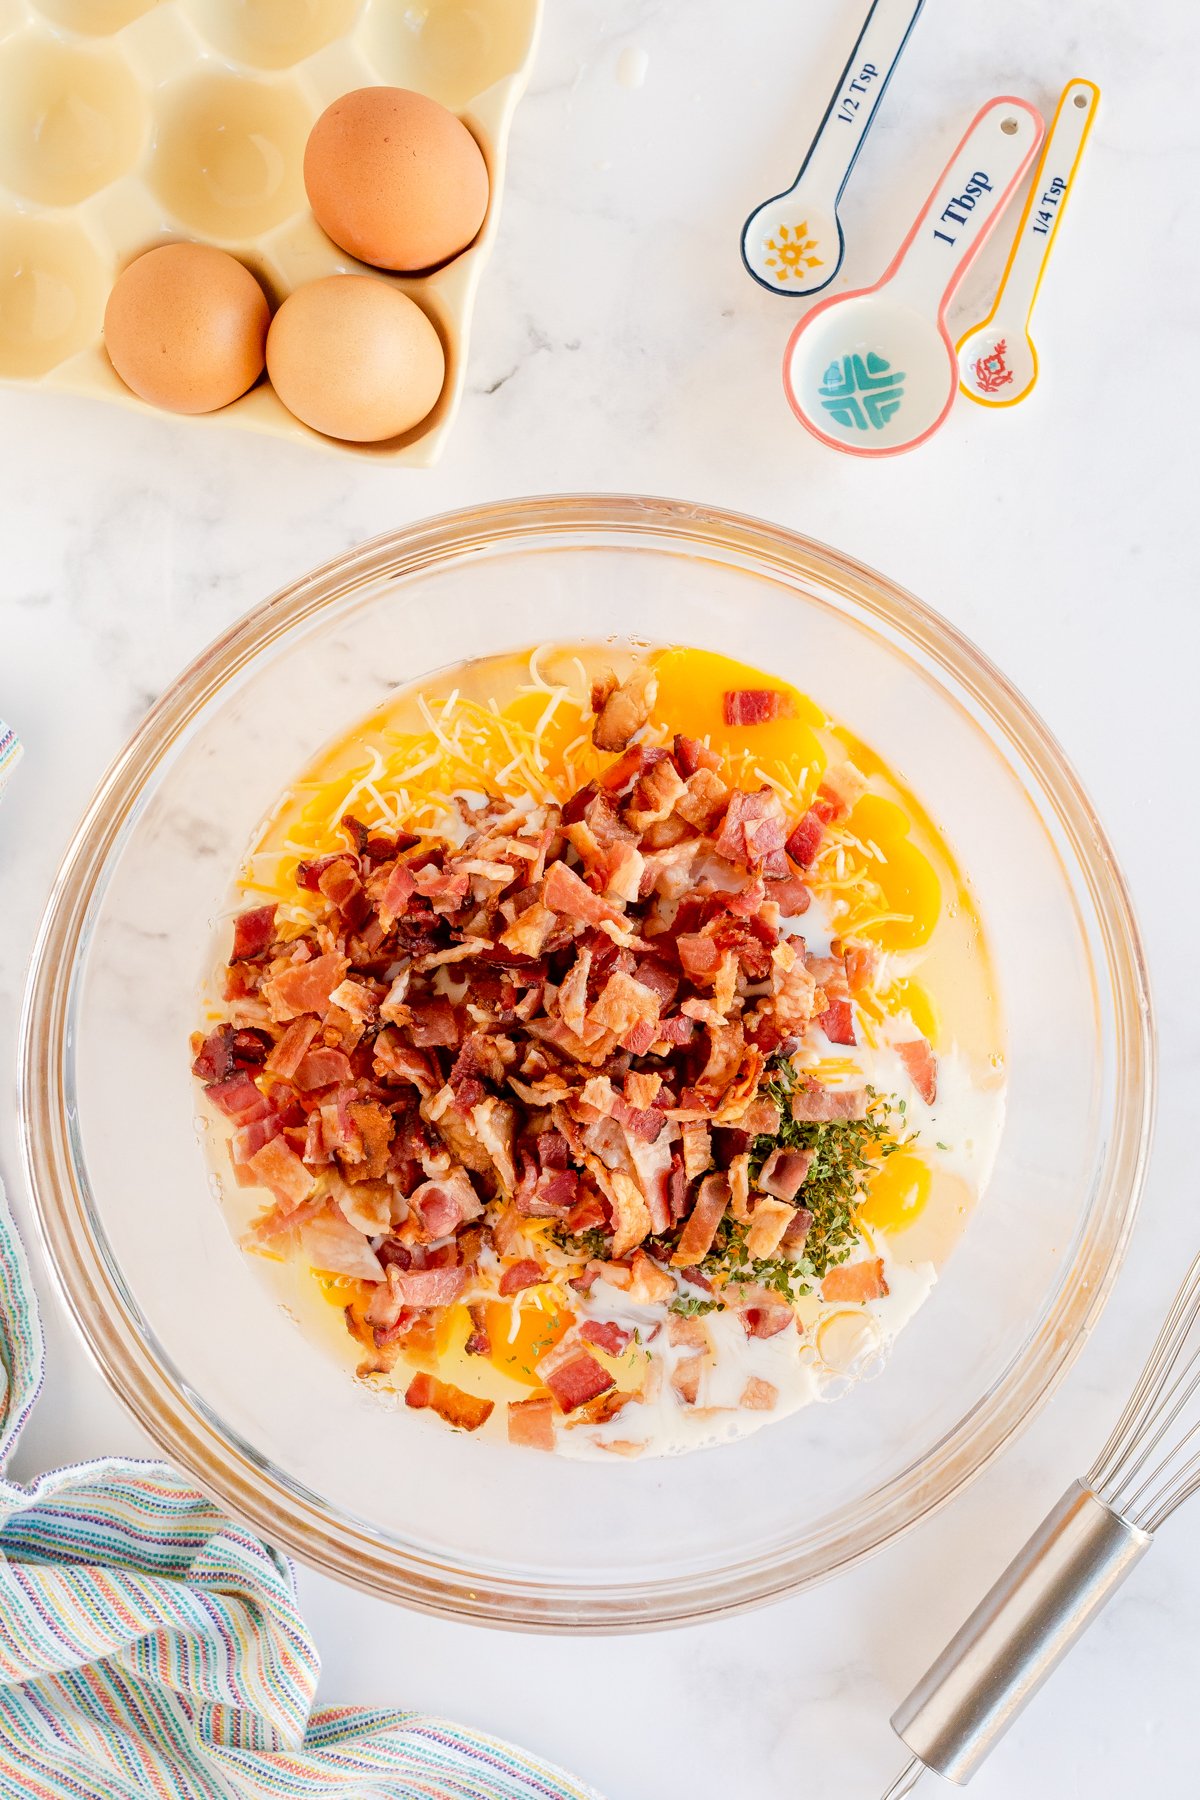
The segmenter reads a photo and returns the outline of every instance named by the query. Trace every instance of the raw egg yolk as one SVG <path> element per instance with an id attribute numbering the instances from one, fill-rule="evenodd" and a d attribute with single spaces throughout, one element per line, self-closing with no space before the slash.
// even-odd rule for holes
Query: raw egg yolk
<path id="1" fill-rule="evenodd" d="M 770 774 L 774 763 L 785 761 L 797 778 L 805 770 L 809 771 L 808 791 L 815 791 L 816 779 L 826 766 L 827 757 L 814 729 L 824 727 L 825 717 L 821 710 L 791 685 L 756 668 L 712 652 L 689 648 L 665 650 L 655 661 L 659 692 L 651 718 L 666 730 L 709 741 L 710 746 L 724 757 L 750 751 Z M 786 714 L 754 725 L 727 726 L 724 717 L 724 693 L 745 689 L 774 690 L 785 696 Z"/>
<path id="2" fill-rule="evenodd" d="M 914 980 L 906 978 L 896 984 L 897 1004 L 895 1010 L 907 1012 L 917 1030 L 923 1035 L 934 1049 L 938 1048 L 940 1032 L 939 1016 L 932 999 L 925 987 Z"/>
<path id="3" fill-rule="evenodd" d="M 941 885 L 934 867 L 909 839 L 910 821 L 902 806 L 879 796 L 867 793 L 857 803 L 848 817 L 847 827 L 869 851 L 872 844 L 882 852 L 884 860 L 871 857 L 870 874 L 882 890 L 886 911 L 904 916 L 864 927 L 862 933 L 888 950 L 914 950 L 929 941 L 941 911 Z"/>
<path id="4" fill-rule="evenodd" d="M 567 1309 L 547 1311 L 536 1305 L 519 1306 L 517 1313 L 517 1329 L 513 1334 L 513 1308 L 504 1301 L 488 1302 L 486 1310 L 486 1325 L 491 1344 L 491 1362 L 498 1371 L 522 1385 L 537 1387 L 544 1385 L 534 1371 L 538 1361 L 551 1347 L 559 1342 L 574 1322 L 574 1314 Z"/>
<path id="5" fill-rule="evenodd" d="M 887 1233 L 898 1233 L 914 1223 L 928 1200 L 931 1182 L 930 1170 L 919 1156 L 901 1149 L 888 1157 L 870 1179 L 867 1196 L 859 1210 L 859 1217 L 865 1225 Z"/>

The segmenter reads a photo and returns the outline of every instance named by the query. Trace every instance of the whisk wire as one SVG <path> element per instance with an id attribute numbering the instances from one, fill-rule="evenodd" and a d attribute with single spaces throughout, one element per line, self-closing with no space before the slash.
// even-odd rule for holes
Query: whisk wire
<path id="1" fill-rule="evenodd" d="M 1184 1281 L 1120 1420 L 1088 1477 L 1088 1485 L 1121 1517 L 1141 1529 L 1153 1531 L 1181 1504 L 1200 1489 L 1200 1418 L 1194 1419 L 1173 1443 L 1171 1437 L 1200 1393 L 1200 1257 L 1196 1257 Z"/>

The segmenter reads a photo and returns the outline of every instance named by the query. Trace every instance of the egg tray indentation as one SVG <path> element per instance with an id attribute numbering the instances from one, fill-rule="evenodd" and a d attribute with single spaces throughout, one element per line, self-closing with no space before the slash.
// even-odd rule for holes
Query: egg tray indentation
<path id="1" fill-rule="evenodd" d="M 147 248 L 178 239 L 214 243 L 244 261 L 260 278 L 274 306 L 302 282 L 339 272 L 367 272 L 395 285 L 421 305 L 439 332 L 448 359 L 445 385 L 434 411 L 406 436 L 373 445 L 336 444 L 312 432 L 287 413 L 265 380 L 210 419 L 419 467 L 436 461 L 461 397 L 468 335 L 478 280 L 496 231 L 508 130 L 532 62 L 542 0 L 16 0 L 0 21 L 0 377 L 118 400 L 150 411 L 117 378 L 100 341 L 105 300 L 117 273 Z M 474 244 L 446 266 L 425 276 L 396 276 L 367 268 L 329 242 L 308 210 L 302 176 L 303 148 L 313 121 L 332 100 L 352 88 L 379 83 L 413 88 L 442 102 L 460 115 L 482 147 L 492 184 L 488 214 Z"/>

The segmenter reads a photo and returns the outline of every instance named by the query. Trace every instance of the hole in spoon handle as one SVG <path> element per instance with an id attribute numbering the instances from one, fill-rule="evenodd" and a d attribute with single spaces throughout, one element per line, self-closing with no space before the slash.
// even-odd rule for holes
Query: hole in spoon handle
<path id="1" fill-rule="evenodd" d="M 1099 102 L 1099 89 L 1094 83 L 1078 77 L 1063 89 L 1015 236 L 993 312 L 999 312 L 1001 298 L 1006 301 L 1004 316 L 1029 321 L 1043 273 Z"/>
<path id="2" fill-rule="evenodd" d="M 978 113 L 958 145 L 882 283 L 924 313 L 941 316 L 974 255 L 978 252 L 1036 153 L 1044 131 L 1041 115 L 1026 101 L 1008 95 L 988 102 Z"/>
<path id="3" fill-rule="evenodd" d="M 923 6 L 925 0 L 874 0 L 795 183 L 833 212 L 837 204 L 877 110 L 884 91 Z"/>

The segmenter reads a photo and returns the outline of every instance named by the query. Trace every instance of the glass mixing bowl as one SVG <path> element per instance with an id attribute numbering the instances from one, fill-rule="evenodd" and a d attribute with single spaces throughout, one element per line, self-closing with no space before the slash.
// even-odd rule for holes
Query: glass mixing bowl
<path id="1" fill-rule="evenodd" d="M 623 1630 L 711 1616 L 815 1583 L 874 1551 L 955 1493 L 1027 1422 L 1072 1361 L 1108 1294 L 1132 1226 L 1149 1134 L 1153 1085 L 1152 1029 L 1143 957 L 1123 880 L 1086 796 L 1045 727 L 995 669 L 945 622 L 878 574 L 788 531 L 700 506 L 630 497 L 555 497 L 481 507 L 407 528 L 338 559 L 274 597 L 212 645 L 157 704 L 104 780 L 66 855 L 40 935 L 26 1001 L 21 1096 L 23 1135 L 40 1225 L 67 1304 L 106 1378 L 165 1453 L 265 1537 L 333 1575 L 417 1606 L 500 1625 Z M 993 947 L 1008 1033 L 1008 1117 L 994 1179 L 931 1299 L 900 1338 L 882 1378 L 728 1446 L 676 1459 L 579 1464 L 439 1430 L 353 1384 L 343 1362 L 275 1305 L 227 1229 L 198 1139 L 187 1047 L 214 921 L 255 826 L 313 750 L 400 684 L 455 661 L 541 641 L 609 634 L 689 642 L 744 658 L 800 685 L 883 754 L 932 810 L 973 881 Z"/>

